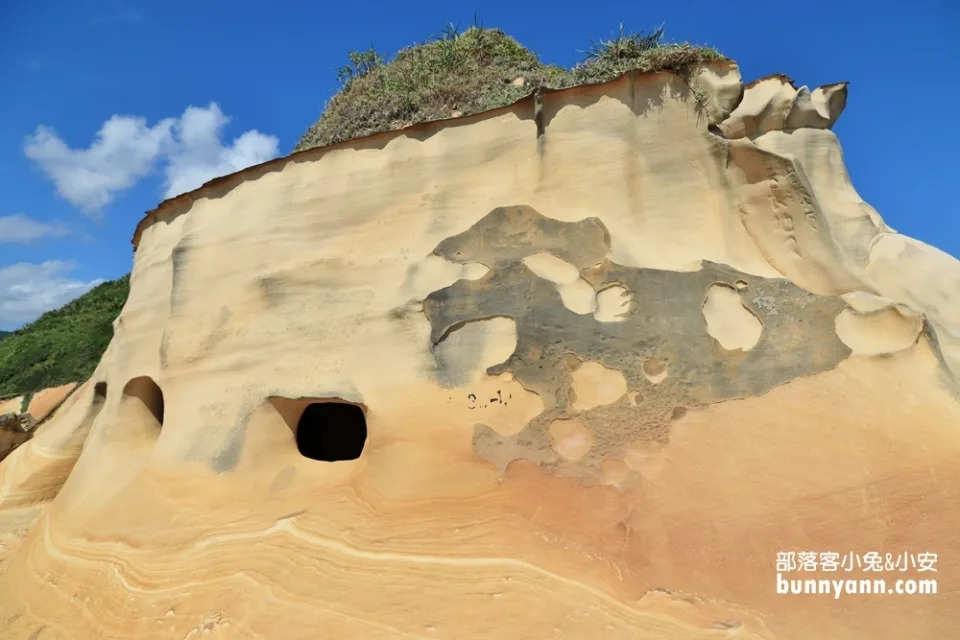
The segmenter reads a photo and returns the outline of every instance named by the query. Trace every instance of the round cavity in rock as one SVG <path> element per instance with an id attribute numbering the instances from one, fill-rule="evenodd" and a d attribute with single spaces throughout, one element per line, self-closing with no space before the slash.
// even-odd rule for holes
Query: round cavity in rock
<path id="1" fill-rule="evenodd" d="M 709 287 L 702 311 L 706 324 L 708 334 L 716 340 L 723 349 L 730 351 L 740 350 L 747 351 L 757 344 L 762 334 L 762 325 L 759 319 L 743 305 L 740 295 L 735 288 L 725 284 L 714 284 Z"/>
<path id="2" fill-rule="evenodd" d="M 574 419 L 557 419 L 550 423 L 548 430 L 553 448 L 559 456 L 569 461 L 579 460 L 589 451 L 593 443 L 593 434 L 581 421 Z"/>
<path id="3" fill-rule="evenodd" d="M 157 443 L 163 427 L 165 418 L 165 401 L 163 392 L 157 383 L 149 376 L 139 376 L 128 381 L 121 391 L 118 415 L 106 428 L 111 434 L 111 443 L 123 448 L 127 460 L 131 462 L 146 454 Z M 93 411 L 98 412 L 103 405 L 104 399 L 98 399 L 95 388 L 93 407 Z"/>
<path id="4" fill-rule="evenodd" d="M 296 441 L 298 449 L 303 456 L 316 460 L 332 462 L 357 459 L 362 452 L 367 438 L 367 426 L 363 409 L 355 404 L 340 402 L 318 402 L 307 405 L 298 422 L 296 433 Z"/>
<path id="5" fill-rule="evenodd" d="M 643 364 L 643 370 L 645 375 L 651 383 L 658 384 L 667 378 L 668 374 L 666 363 L 656 358 L 647 358 Z"/>
<path id="6" fill-rule="evenodd" d="M 564 306 L 575 313 L 583 315 L 593 313 L 596 305 L 596 296 L 594 290 L 585 280 L 578 278 L 571 283 L 556 286 L 563 302 Z"/>
<path id="7" fill-rule="evenodd" d="M 538 276 L 558 284 L 570 284 L 579 278 L 579 270 L 573 265 L 547 252 L 541 252 L 522 258 L 523 264 Z"/>
<path id="8" fill-rule="evenodd" d="M 541 252 L 526 257 L 522 259 L 523 264 L 539 277 L 547 280 L 555 284 L 565 307 L 578 314 L 586 314 L 593 313 L 596 303 L 596 298 L 594 290 L 586 281 L 579 277 L 579 271 L 577 267 L 547 252 Z"/>
<path id="9" fill-rule="evenodd" d="M 922 328 L 922 320 L 919 316 L 905 315 L 894 307 L 889 307 L 881 311 L 864 314 L 858 313 L 848 306 L 836 316 L 835 326 L 838 337 L 854 354 L 871 356 L 892 353 L 911 347 L 916 341 Z"/>
<path id="10" fill-rule="evenodd" d="M 490 271 L 488 267 L 480 263 L 472 262 L 463 264 L 460 273 L 460 278 L 470 280 L 477 280 L 487 275 Z"/>
<path id="11" fill-rule="evenodd" d="M 162 427 L 164 419 L 164 397 L 160 388 L 153 379 L 147 376 L 141 376 L 130 380 L 123 389 L 123 404 L 129 404 L 129 400 L 135 400 L 137 405 L 145 409 L 146 413 L 141 412 L 145 416 L 149 415 L 149 418 L 145 418 L 147 422 L 152 422 L 156 428 Z M 105 395 L 106 389 L 106 384 L 103 389 Z M 95 395 L 97 390 L 95 385 Z"/>
<path id="12" fill-rule="evenodd" d="M 597 362 L 586 362 L 571 373 L 573 381 L 572 388 L 576 398 L 573 408 L 583 411 L 599 406 L 613 403 L 627 392 L 627 383 L 625 377 L 620 371 L 608 368 Z"/>
<path id="13" fill-rule="evenodd" d="M 735 283 L 736 288 L 739 290 L 746 290 L 748 287 L 748 283 L 744 280 L 737 280 Z"/>
<path id="14" fill-rule="evenodd" d="M 602 290 L 596 294 L 596 310 L 593 317 L 600 322 L 621 322 L 625 320 L 629 312 L 633 299 L 631 292 L 622 285 L 615 285 Z"/>
<path id="15" fill-rule="evenodd" d="M 672 409 L 671 415 L 671 420 L 678 420 L 684 417 L 687 413 L 687 409 L 682 406 L 677 406 Z"/>

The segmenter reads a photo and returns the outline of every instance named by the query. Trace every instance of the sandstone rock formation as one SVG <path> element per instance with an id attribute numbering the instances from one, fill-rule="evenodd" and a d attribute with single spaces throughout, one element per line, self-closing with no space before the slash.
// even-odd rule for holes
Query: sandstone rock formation
<path id="1" fill-rule="evenodd" d="M 960 621 L 960 262 L 888 228 L 851 186 L 832 125 L 847 99 L 843 83 L 810 91 L 778 76 L 743 86 L 734 62 L 711 63 L 690 82 L 670 73 L 629 74 L 609 83 L 541 93 L 494 112 L 421 125 L 290 156 L 209 183 L 152 210 L 137 228 L 130 298 L 115 325 L 115 337 L 93 376 L 0 469 L 0 622 L 9 638 L 640 638 L 644 639 L 955 638 Z M 775 588 L 778 551 L 939 553 L 937 595 L 780 595 Z"/>
<path id="2" fill-rule="evenodd" d="M 26 413 L 30 414 L 36 421 L 44 421 L 77 387 L 77 382 L 71 382 L 61 385 L 41 390 L 33 394 L 27 407 Z"/>
<path id="3" fill-rule="evenodd" d="M 32 437 L 34 428 L 48 417 L 66 398 L 76 387 L 76 382 L 42 390 L 27 398 L 19 396 L 0 401 L 0 462 L 13 450 Z M 26 412 L 20 412 L 26 402 Z"/>
<path id="4" fill-rule="evenodd" d="M 4 414 L 13 412 L 18 414 L 23 402 L 23 395 L 19 396 L 11 397 L 0 399 L 0 414 Z"/>

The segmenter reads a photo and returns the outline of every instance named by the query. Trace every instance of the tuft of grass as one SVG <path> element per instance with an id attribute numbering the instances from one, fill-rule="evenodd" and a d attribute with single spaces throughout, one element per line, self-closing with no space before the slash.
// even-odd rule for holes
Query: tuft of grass
<path id="1" fill-rule="evenodd" d="M 328 102 L 319 120 L 310 127 L 295 147 L 296 151 L 333 144 L 378 132 L 402 128 L 416 123 L 472 114 L 508 105 L 540 88 L 561 88 L 610 80 L 630 70 L 653 71 L 669 70 L 690 78 L 692 68 L 706 61 L 721 59 L 721 54 L 713 48 L 663 42 L 663 26 L 646 34 L 625 31 L 622 24 L 616 38 L 591 43 L 583 61 L 571 69 L 541 63 L 536 55 L 499 29 L 486 28 L 476 22 L 463 32 L 458 25 L 449 24 L 427 41 L 401 50 L 389 62 L 373 48 L 348 53 L 349 63 L 337 71 L 341 89 Z"/>
<path id="2" fill-rule="evenodd" d="M 665 34 L 663 25 L 647 34 L 626 31 L 621 23 L 618 35 L 613 39 L 591 43 L 584 60 L 573 68 L 572 72 L 578 84 L 584 84 L 608 81 L 631 70 L 646 72 L 659 71 L 672 71 L 687 81 L 702 63 L 723 58 L 722 54 L 715 48 L 684 43 L 666 43 L 662 41 Z"/>
<path id="3" fill-rule="evenodd" d="M 360 78 L 381 67 L 385 64 L 384 60 L 375 49 L 372 47 L 364 51 L 353 51 L 348 54 L 350 62 L 338 70 L 337 79 L 342 85 L 347 86 L 355 79 Z"/>
<path id="4" fill-rule="evenodd" d="M 21 400 L 21 404 L 19 412 L 20 414 L 26 413 L 34 396 L 34 391 L 26 392 Z"/>
<path id="5" fill-rule="evenodd" d="M 48 312 L 0 341 L 0 395 L 25 393 L 30 395 L 36 391 L 70 382 L 86 380 L 93 372 L 113 336 L 113 322 L 120 312 L 129 294 L 129 275 L 119 279 L 103 283 L 59 309 Z"/>

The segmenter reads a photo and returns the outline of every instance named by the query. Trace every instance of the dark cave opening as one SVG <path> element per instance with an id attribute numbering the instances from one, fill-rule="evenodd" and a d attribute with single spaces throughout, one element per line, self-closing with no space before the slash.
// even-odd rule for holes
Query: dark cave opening
<path id="1" fill-rule="evenodd" d="M 360 406 L 342 402 L 320 402 L 309 404 L 303 412 L 297 425 L 296 440 L 300 453 L 306 457 L 322 461 L 337 461 L 358 459 L 363 450 L 367 436 L 367 427 L 364 411 Z"/>
<path id="2" fill-rule="evenodd" d="M 148 410 L 156 422 L 155 426 L 159 427 L 163 425 L 164 417 L 164 399 L 163 394 L 160 388 L 153 379 L 147 376 L 140 376 L 129 381 L 123 390 L 123 395 L 128 398 L 135 398 L 141 402 Z M 99 392 L 95 386 L 95 394 Z M 106 384 L 103 389 L 105 394 L 106 388 Z"/>

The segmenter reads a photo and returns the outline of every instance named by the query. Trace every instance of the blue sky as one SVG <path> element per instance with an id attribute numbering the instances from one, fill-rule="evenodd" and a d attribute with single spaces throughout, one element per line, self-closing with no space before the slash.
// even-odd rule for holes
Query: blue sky
<path id="1" fill-rule="evenodd" d="M 469 26 L 477 14 L 485 26 L 502 28 L 547 61 L 571 67 L 592 40 L 611 36 L 621 21 L 632 30 L 645 30 L 665 22 L 668 40 L 711 44 L 738 61 L 746 80 L 780 71 L 811 87 L 839 81 L 851 82 L 847 109 L 836 126 L 855 186 L 893 228 L 960 256 L 960 212 L 957 205 L 960 91 L 953 75 L 960 66 L 960 4 L 951 0 L 902 2 L 632 2 L 392 2 L 345 2 L 125 0 L 0 0 L 0 245 L 0 329 L 11 329 L 69 300 L 101 280 L 119 277 L 131 269 L 131 232 L 142 215 L 169 194 L 196 186 L 202 181 L 290 151 L 336 89 L 336 72 L 350 50 L 373 45 L 387 55 L 438 32 L 448 22 Z"/>

